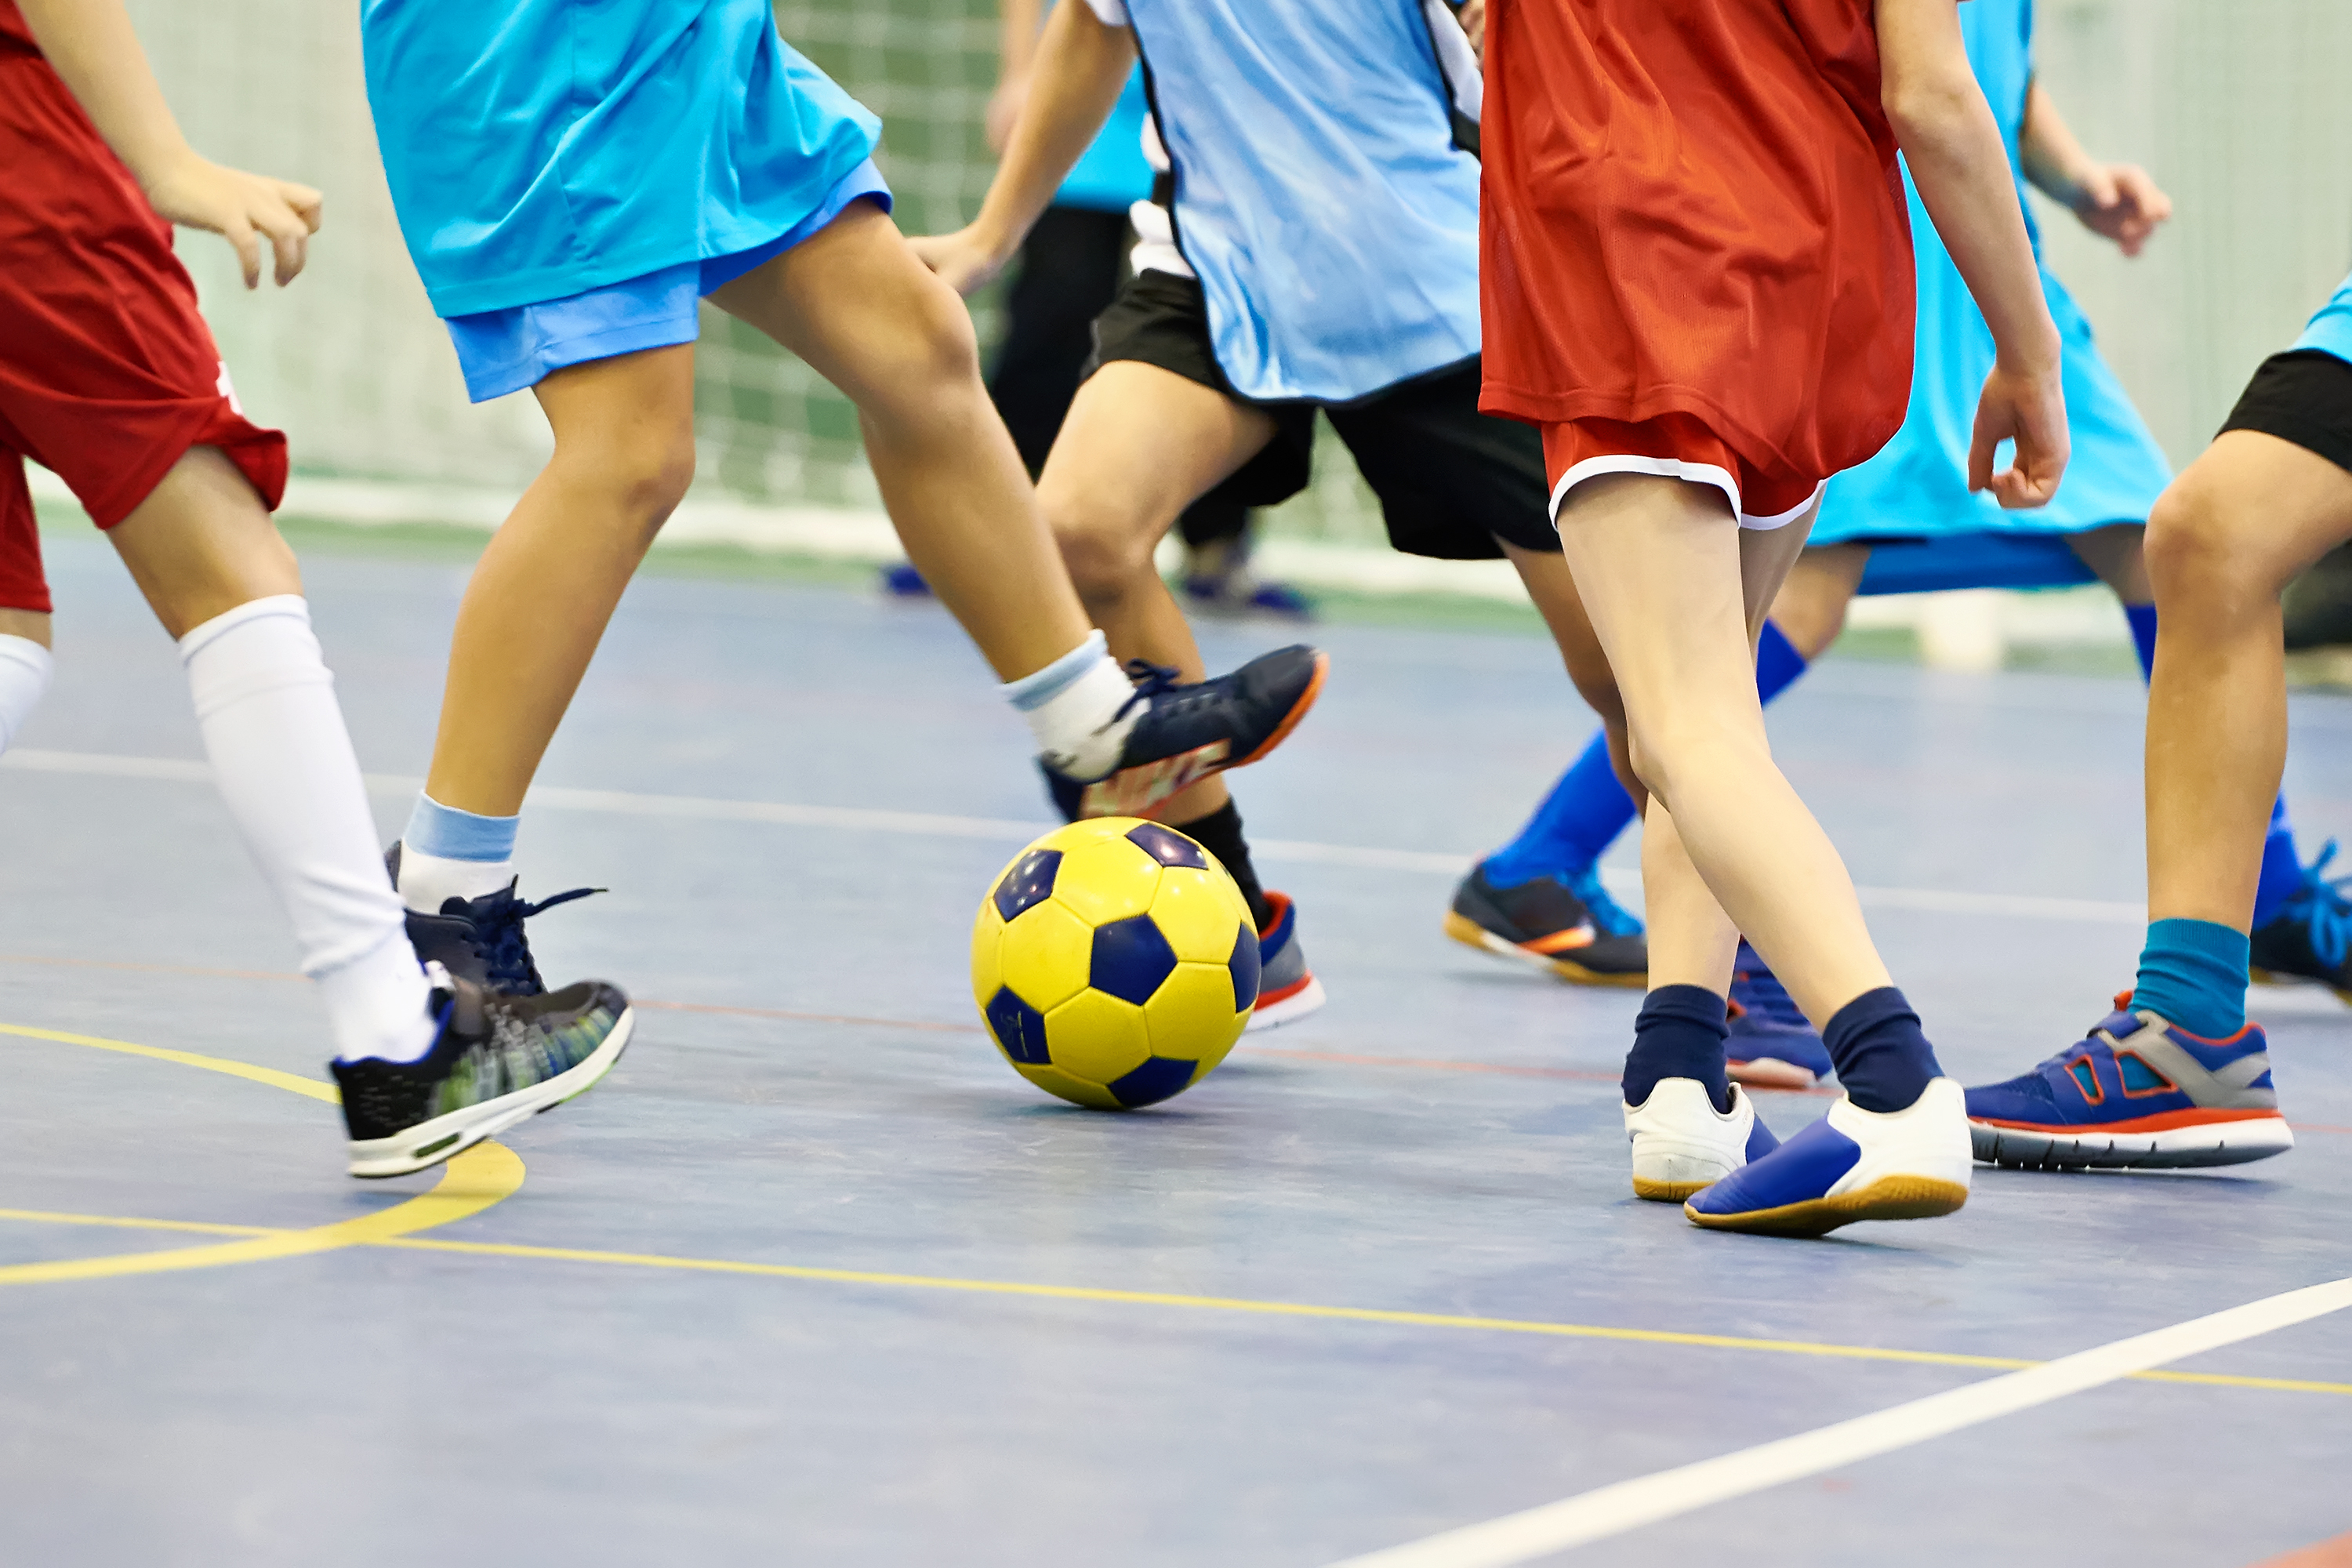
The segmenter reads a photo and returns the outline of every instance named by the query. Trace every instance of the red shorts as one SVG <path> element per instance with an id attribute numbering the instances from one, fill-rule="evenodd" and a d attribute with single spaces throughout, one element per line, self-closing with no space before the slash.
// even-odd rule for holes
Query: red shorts
<path id="1" fill-rule="evenodd" d="M 1695 416 L 1671 412 L 1639 423 L 1591 418 L 1542 425 L 1541 435 L 1554 522 L 1568 491 L 1583 480 L 1611 473 L 1636 473 L 1675 478 L 1720 489 L 1741 528 L 1775 529 L 1801 518 L 1822 490 L 1825 479 L 1759 472 Z"/>
<path id="2" fill-rule="evenodd" d="M 60 475 L 100 529 L 112 527 L 134 509 L 193 445 L 217 446 L 241 468 L 267 505 L 275 509 L 288 473 L 285 437 L 245 420 L 198 305 L 193 282 L 172 251 L 172 235 L 44 59 L 16 48 L 0 52 L 0 607 L 47 610 L 22 459 L 29 458 Z"/>

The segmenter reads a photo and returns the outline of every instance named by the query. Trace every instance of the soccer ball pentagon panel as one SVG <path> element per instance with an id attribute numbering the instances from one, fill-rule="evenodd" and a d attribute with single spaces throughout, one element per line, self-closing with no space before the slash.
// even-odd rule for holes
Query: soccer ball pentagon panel
<path id="1" fill-rule="evenodd" d="M 971 969 L 974 995 L 991 1036 L 1009 1062 L 1032 1083 L 1067 1100 L 1101 1110 L 1135 1109 L 1166 1100 L 1196 1083 L 1225 1058 L 1249 1019 L 1260 983 L 1257 939 L 1245 900 L 1224 868 L 1198 843 L 1164 825 L 1109 816 L 1073 824 L 1038 838 L 1003 871 L 982 903 L 973 931 Z"/>

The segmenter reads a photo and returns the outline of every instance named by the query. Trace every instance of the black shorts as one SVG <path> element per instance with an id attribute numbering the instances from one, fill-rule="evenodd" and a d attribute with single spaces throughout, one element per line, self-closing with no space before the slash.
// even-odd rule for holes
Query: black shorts
<path id="1" fill-rule="evenodd" d="M 1304 490 L 1311 475 L 1314 420 L 1318 409 L 1328 416 L 1381 503 L 1391 545 L 1401 552 L 1444 559 L 1500 558 L 1498 539 L 1530 551 L 1557 552 L 1539 433 L 1532 426 L 1479 413 L 1480 367 L 1476 359 L 1407 382 L 1362 400 L 1342 405 L 1252 402 L 1236 395 L 1215 360 L 1200 283 L 1162 271 L 1139 274 L 1094 323 L 1095 353 L 1087 373 L 1115 360 L 1154 365 L 1255 407 L 1276 420 L 1276 434 L 1268 445 L 1203 499 L 1245 507 L 1272 506 Z"/>
<path id="2" fill-rule="evenodd" d="M 2273 354 L 2257 369 L 2221 430 L 2252 430 L 2294 443 L 2352 472 L 2352 363 L 2323 350 L 2300 350 Z"/>

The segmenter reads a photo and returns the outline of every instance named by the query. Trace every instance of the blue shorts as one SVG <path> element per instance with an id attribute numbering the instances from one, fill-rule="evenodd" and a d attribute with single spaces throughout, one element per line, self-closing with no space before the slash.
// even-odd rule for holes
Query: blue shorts
<path id="1" fill-rule="evenodd" d="M 886 214 L 892 206 L 891 193 L 870 158 L 843 178 L 810 216 L 773 239 L 746 250 L 678 265 L 554 300 L 448 318 L 446 321 L 472 402 L 479 403 L 529 388 L 557 369 L 593 360 L 695 342 L 698 330 L 697 300 L 815 235 L 856 200 L 870 199 Z"/>

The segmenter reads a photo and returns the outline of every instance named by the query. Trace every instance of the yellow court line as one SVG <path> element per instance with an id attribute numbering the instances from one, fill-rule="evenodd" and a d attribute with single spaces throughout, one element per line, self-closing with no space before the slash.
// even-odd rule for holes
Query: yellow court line
<path id="1" fill-rule="evenodd" d="M 263 1083 L 329 1103 L 339 1103 L 339 1094 L 334 1085 L 273 1068 L 231 1059 L 101 1037 L 0 1023 L 0 1033 L 60 1043 L 70 1044 L 186 1065 Z"/>

